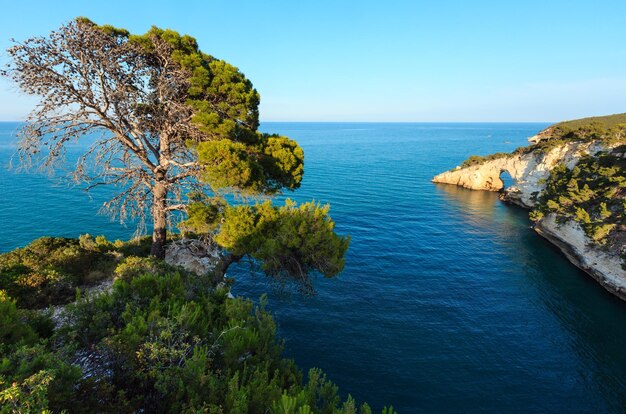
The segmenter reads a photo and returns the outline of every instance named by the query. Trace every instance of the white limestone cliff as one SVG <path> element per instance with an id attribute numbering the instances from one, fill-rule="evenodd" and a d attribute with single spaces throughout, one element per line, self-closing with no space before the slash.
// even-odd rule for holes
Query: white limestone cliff
<path id="1" fill-rule="evenodd" d="M 546 152 L 534 151 L 522 154 L 514 154 L 487 161 L 481 164 L 464 168 L 459 167 L 435 176 L 432 181 L 436 183 L 452 184 L 475 190 L 500 191 L 505 190 L 507 200 L 528 208 L 534 206 L 533 196 L 544 190 L 545 184 L 550 172 L 556 165 L 564 163 L 571 169 L 582 156 L 596 153 L 606 148 L 600 142 L 574 142 L 561 145 Z M 503 172 L 508 172 L 516 182 L 513 187 L 505 189 L 501 176 Z"/>
<path id="2" fill-rule="evenodd" d="M 215 269 L 223 257 L 223 251 L 217 246 L 212 244 L 208 244 L 200 240 L 194 239 L 182 239 L 173 242 L 166 246 L 166 251 L 165 260 L 169 265 L 180 266 L 187 270 L 195 273 L 199 275 L 204 275 Z"/>
<path id="3" fill-rule="evenodd" d="M 463 168 L 459 167 L 435 176 L 432 181 L 436 183 L 452 184 L 475 190 L 503 191 L 503 199 L 527 208 L 532 208 L 535 204 L 535 197 L 545 189 L 545 184 L 552 168 L 563 163 L 571 170 L 584 155 L 594 155 L 600 151 L 609 149 L 596 140 L 595 142 L 575 142 L 565 143 L 546 152 L 536 150 L 521 154 L 514 154 L 487 161 L 479 165 Z M 620 252 L 615 250 L 606 250 L 594 243 L 577 223 L 571 220 L 564 223 L 558 223 L 554 214 L 549 214 L 535 224 L 534 228 L 537 233 L 559 247 L 571 262 L 589 274 L 607 290 L 622 299 L 626 301 L 626 272 L 621 266 Z M 500 175 L 507 171 L 515 181 L 515 185 L 505 189 Z M 542 136 L 535 136 L 528 140 L 532 142 L 542 140 Z"/>
<path id="4" fill-rule="evenodd" d="M 560 248 L 570 261 L 590 275 L 606 289 L 620 298 L 626 301 L 626 272 L 622 269 L 620 256 L 594 246 L 578 223 L 572 220 L 562 223 L 558 223 L 555 214 L 550 214 L 538 221 L 534 227 L 536 232 Z"/>

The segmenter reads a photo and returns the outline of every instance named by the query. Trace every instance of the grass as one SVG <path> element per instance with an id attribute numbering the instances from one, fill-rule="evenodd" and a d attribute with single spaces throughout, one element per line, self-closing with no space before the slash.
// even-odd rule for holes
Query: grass
<path id="1" fill-rule="evenodd" d="M 566 127 L 572 129 L 578 129 L 592 123 L 597 123 L 601 125 L 604 129 L 610 129 L 617 126 L 621 124 L 626 124 L 626 112 L 621 114 L 616 114 L 604 116 L 590 117 L 567 121 L 560 122 L 553 125 L 548 128 L 559 127 Z"/>

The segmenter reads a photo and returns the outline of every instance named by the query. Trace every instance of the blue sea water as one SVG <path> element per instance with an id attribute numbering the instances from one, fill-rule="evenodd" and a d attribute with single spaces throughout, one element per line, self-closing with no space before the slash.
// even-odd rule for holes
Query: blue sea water
<path id="1" fill-rule="evenodd" d="M 316 294 L 311 297 L 277 288 L 246 262 L 233 267 L 229 274 L 237 279 L 232 293 L 256 298 L 266 292 L 285 344 L 285 353 L 304 368 L 321 367 L 343 392 L 377 408 L 391 404 L 402 413 L 425 412 L 585 412 L 626 412 L 626 304 L 613 297 L 564 258 L 558 250 L 531 231 L 526 211 L 499 202 L 496 194 L 431 184 L 431 177 L 458 164 L 469 155 L 508 151 L 525 144 L 527 139 L 547 124 L 490 124 L 263 123 L 262 130 L 287 135 L 297 140 L 305 151 L 305 177 L 301 188 L 288 196 L 300 201 L 313 199 L 330 204 L 338 232 L 352 236 L 344 273 L 333 279 L 315 278 Z M 21 246 L 42 235 L 76 236 L 81 233 L 104 234 L 110 238 L 127 238 L 135 231 L 96 214 L 107 191 L 87 195 L 79 189 L 57 184 L 48 177 L 1 169 L 0 174 L 0 253 Z M 12 133 L 18 124 L 0 123 L 0 163 L 6 166 L 14 150 Z"/>

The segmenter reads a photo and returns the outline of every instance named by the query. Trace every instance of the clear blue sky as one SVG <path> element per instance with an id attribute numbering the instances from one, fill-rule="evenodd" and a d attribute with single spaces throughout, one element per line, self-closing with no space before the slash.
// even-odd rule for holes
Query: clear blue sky
<path id="1" fill-rule="evenodd" d="M 0 16 L 0 61 L 6 62 L 5 49 L 10 45 L 9 38 L 24 39 L 33 35 L 43 35 L 76 16 L 86 16 L 99 23 L 107 23 L 126 28 L 135 33 L 143 33 L 153 24 L 195 36 L 204 51 L 238 66 L 253 82 L 262 95 L 261 118 L 266 121 L 554 121 L 592 115 L 626 112 L 626 1 L 579 0 L 467 1 L 366 1 L 325 0 L 293 1 L 261 1 L 213 0 L 191 1 L 12 0 L 4 2 Z M 5 80 L 0 80 L 0 120 L 22 119 L 34 101 L 20 94 Z"/>

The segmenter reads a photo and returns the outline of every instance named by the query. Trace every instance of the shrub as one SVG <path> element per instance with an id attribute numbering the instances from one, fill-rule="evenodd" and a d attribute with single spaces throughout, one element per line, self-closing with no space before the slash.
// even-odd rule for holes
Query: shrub
<path id="1" fill-rule="evenodd" d="M 0 382 L 0 413 L 19 413 L 34 412 L 49 413 L 48 394 L 48 388 L 54 377 L 49 371 L 42 370 L 20 382 L 14 382 L 10 384 L 0 376 Z"/>
<path id="2" fill-rule="evenodd" d="M 226 290 L 205 291 L 193 294 L 191 288 L 197 276 L 176 272 L 160 274 L 144 274 L 117 280 L 110 294 L 84 297 L 69 309 L 72 324 L 61 332 L 61 341 L 75 343 L 78 351 L 95 350 L 107 358 L 99 363 L 106 377 L 96 382 L 81 382 L 77 388 L 90 387 L 92 395 L 98 395 L 98 410 L 107 411 L 122 404 L 127 411 L 166 412 L 266 412 L 270 409 L 294 409 L 286 412 L 326 412 L 331 413 L 352 412 L 356 405 L 352 399 L 342 402 L 337 389 L 319 370 L 311 370 L 306 383 L 292 361 L 281 358 L 282 346 L 276 339 L 276 325 L 264 308 L 264 299 L 258 306 L 245 299 L 228 299 Z M 369 412 L 365 404 L 362 412 Z"/>
<path id="3" fill-rule="evenodd" d="M 5 291 L 0 290 L 0 351 L 10 350 L 18 346 L 26 344 L 34 344 L 38 338 L 36 332 L 28 324 L 24 323 L 22 316 L 19 311 L 14 300 L 9 297 Z M 4 354 L 4 352 L 0 352 L 0 356 Z"/>
<path id="4" fill-rule="evenodd" d="M 473 155 L 464 161 L 460 166 L 462 168 L 467 168 L 472 166 L 481 165 L 489 161 L 497 159 L 509 157 L 512 154 L 506 153 L 495 153 L 485 156 Z"/>
<path id="5" fill-rule="evenodd" d="M 0 412 L 75 412 L 79 413 L 188 412 L 232 413 L 243 412 L 326 413 L 357 413 L 357 405 L 351 397 L 341 400 L 336 386 L 318 369 L 310 370 L 306 381 L 292 360 L 282 358 L 282 344 L 276 337 L 276 324 L 266 311 L 264 297 L 257 304 L 243 298 L 229 299 L 227 289 L 211 289 L 211 275 L 196 276 L 151 257 L 127 257 L 114 268 L 117 278 L 111 291 L 98 294 L 78 291 L 76 302 L 66 306 L 62 316 L 64 323 L 57 331 L 46 313 L 20 308 L 22 301 L 12 300 L 6 291 L 0 291 Z M 42 268 L 61 273 L 60 267 L 52 267 L 50 263 L 80 263 L 82 254 L 103 258 L 129 245 L 122 243 L 107 243 L 84 235 L 80 240 L 54 239 L 48 238 L 0 257 L 3 271 L 1 279 L 16 284 L 17 275 L 33 275 Z M 79 271 L 88 272 L 99 264 L 95 261 Z M 359 413 L 371 413 L 369 406 L 362 404 Z M 297 222 L 298 213 L 287 208 Z"/>
<path id="6" fill-rule="evenodd" d="M 119 279 L 130 280 L 136 277 L 147 273 L 158 274 L 163 274 L 173 269 L 173 267 L 169 266 L 163 261 L 152 256 L 142 257 L 131 256 L 126 258 L 116 266 L 114 273 L 115 279 Z"/>
<path id="7" fill-rule="evenodd" d="M 65 304 L 74 299 L 76 288 L 83 285 L 91 285 L 108 278 L 112 278 L 118 262 L 126 255 L 132 253 L 148 255 L 150 246 L 148 241 L 141 239 L 128 242 L 109 243 L 102 235 L 95 238 L 86 233 L 77 239 L 43 237 L 34 241 L 28 246 L 0 255 L 0 289 L 6 290 L 17 302 L 20 306 L 30 308 L 41 308 L 51 305 Z"/>

